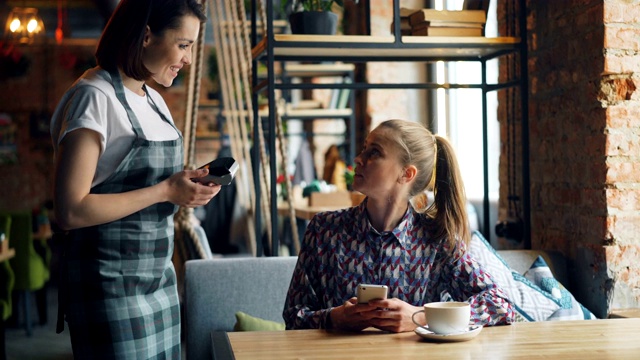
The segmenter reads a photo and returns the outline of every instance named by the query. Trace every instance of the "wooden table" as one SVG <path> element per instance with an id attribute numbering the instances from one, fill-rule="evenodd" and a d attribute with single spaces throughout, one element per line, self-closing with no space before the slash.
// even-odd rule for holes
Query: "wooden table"
<path id="1" fill-rule="evenodd" d="M 439 359 L 523 359 L 536 358 L 561 359 L 640 359 L 640 319 L 628 318 L 582 321 L 535 322 L 484 328 L 478 336 L 466 342 L 438 343 L 424 340 L 412 332 L 396 334 L 382 332 L 375 330 L 358 333 L 330 332 L 322 330 L 306 330 L 263 332 L 243 332 L 221 333 L 225 336 L 213 336 L 217 355 L 221 354 L 220 347 L 224 347 L 228 335 L 227 356 L 238 360 L 249 359 L 414 359 L 422 358 Z"/>

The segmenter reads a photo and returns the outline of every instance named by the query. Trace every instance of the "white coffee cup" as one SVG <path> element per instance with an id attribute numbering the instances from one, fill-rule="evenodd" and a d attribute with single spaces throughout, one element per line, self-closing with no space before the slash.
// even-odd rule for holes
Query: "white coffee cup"
<path id="1" fill-rule="evenodd" d="M 423 305 L 424 309 L 414 313 L 412 317 L 413 322 L 417 325 L 438 334 L 450 334 L 468 331 L 470 319 L 470 304 L 465 302 L 433 302 Z M 415 316 L 419 313 L 424 313 L 426 318 L 428 327 L 426 327 L 415 320 Z"/>

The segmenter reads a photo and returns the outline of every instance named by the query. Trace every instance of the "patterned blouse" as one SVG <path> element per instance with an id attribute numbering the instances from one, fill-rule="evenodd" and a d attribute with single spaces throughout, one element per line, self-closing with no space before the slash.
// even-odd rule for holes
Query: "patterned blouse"
<path id="1" fill-rule="evenodd" d="M 449 253 L 450 247 L 445 240 L 437 241 L 430 239 L 427 229 L 429 220 L 409 207 L 399 225 L 393 230 L 380 233 L 373 228 L 368 220 L 365 201 L 355 207 L 316 215 L 307 227 L 299 257 L 288 292 L 283 313 L 287 329 L 320 328 L 330 328 L 329 314 L 332 308 L 341 305 L 347 300 L 355 296 L 358 284 L 362 283 L 388 285 L 390 298 L 397 298 L 415 306 L 437 301 L 465 301 L 471 304 L 473 323 L 484 325 L 508 324 L 514 322 L 514 310 L 504 291 L 495 284 L 490 276 L 467 252 L 465 243 L 460 243 Z"/>

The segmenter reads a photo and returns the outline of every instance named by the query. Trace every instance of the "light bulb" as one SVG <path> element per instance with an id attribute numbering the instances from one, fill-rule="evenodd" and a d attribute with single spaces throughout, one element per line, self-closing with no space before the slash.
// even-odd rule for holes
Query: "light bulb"
<path id="1" fill-rule="evenodd" d="M 33 19 L 30 19 L 27 25 L 27 31 L 30 33 L 32 33 L 37 30 L 38 24 L 37 20 Z"/>
<path id="2" fill-rule="evenodd" d="M 17 18 L 15 18 L 11 21 L 10 26 L 10 31 L 12 32 L 16 32 L 20 27 L 21 23 L 19 19 Z"/>

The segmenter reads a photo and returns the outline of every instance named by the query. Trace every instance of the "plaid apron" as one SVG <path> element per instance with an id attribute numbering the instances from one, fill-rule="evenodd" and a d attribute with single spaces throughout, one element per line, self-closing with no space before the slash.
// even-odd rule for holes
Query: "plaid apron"
<path id="1" fill-rule="evenodd" d="M 166 202 L 153 205 L 119 220 L 105 224 L 72 231 L 68 237 L 64 262 L 66 266 L 64 292 L 60 306 L 65 313 L 71 336 L 74 359 L 180 359 L 180 313 L 175 270 L 172 263 L 174 232 L 173 215 L 179 207 Z M 91 194 L 120 193 L 154 185 L 183 169 L 182 136 L 173 141 L 151 141 L 141 138 L 142 130 L 139 122 L 126 100 L 123 85 L 119 73 L 109 74 L 119 100 L 125 108 L 136 135 L 132 148 L 113 174 L 102 183 L 92 188 Z M 150 104 L 163 119 L 175 127 L 155 106 L 145 87 Z"/>

